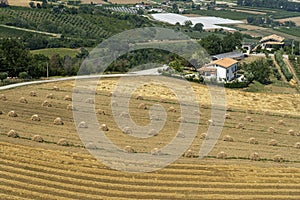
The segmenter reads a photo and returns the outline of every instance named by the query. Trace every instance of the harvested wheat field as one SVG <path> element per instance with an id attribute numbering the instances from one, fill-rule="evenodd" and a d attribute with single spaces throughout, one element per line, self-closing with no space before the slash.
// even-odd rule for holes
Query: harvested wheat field
<path id="1" fill-rule="evenodd" d="M 290 18 L 286 18 L 277 20 L 275 20 L 281 22 L 282 23 L 286 21 L 291 21 L 295 22 L 297 26 L 300 26 L 300 17 L 294 17 Z"/>
<path id="2" fill-rule="evenodd" d="M 222 133 L 212 151 L 203 159 L 196 158 L 204 140 L 211 138 L 206 134 L 208 127 L 208 122 L 211 118 L 210 101 L 208 90 L 205 86 L 194 84 L 193 88 L 197 95 L 197 102 L 201 105 L 200 112 L 190 113 L 201 115 L 196 136 L 190 147 L 177 161 L 162 169 L 147 173 L 132 173 L 113 170 L 95 159 L 85 148 L 76 131 L 77 125 L 74 124 L 72 109 L 67 109 L 73 102 L 65 100 L 66 95 L 72 96 L 74 82 L 70 81 L 43 84 L 28 86 L 0 92 L 6 96 L 6 101 L 1 101 L 0 109 L 3 113 L 0 117 L 0 199 L 7 199 L 271 199 L 300 199 L 300 149 L 298 148 L 300 140 L 300 130 L 299 126 L 300 118 L 300 101 L 299 94 L 271 94 L 247 93 L 236 90 L 227 90 L 227 113 Z M 181 110 L 175 95 L 171 90 L 154 82 L 146 83 L 137 89 L 131 97 L 129 104 L 129 113 L 124 113 L 123 118 L 129 115 L 140 126 L 147 125 L 150 121 L 149 110 L 155 104 L 159 104 L 166 110 L 167 118 L 165 125 L 160 132 L 148 132 L 152 137 L 144 139 L 138 139 L 131 136 L 132 132 L 131 127 L 126 127 L 126 131 L 120 129 L 112 117 L 111 99 L 114 95 L 113 91 L 118 79 L 101 79 L 97 88 L 95 102 L 87 103 L 95 105 L 96 114 L 99 122 L 99 129 L 105 130 L 105 134 L 113 143 L 131 154 L 148 153 L 159 157 L 163 153 L 159 149 L 168 144 L 174 136 L 181 122 L 189 123 L 189 119 L 181 119 Z M 55 98 L 47 100 L 53 107 L 41 106 L 50 92 Z M 19 117 L 9 117 L 8 113 L 13 110 Z M 25 104 L 19 102 L 22 96 L 29 102 Z M 56 125 L 53 121 L 59 118 L 63 123 Z M 140 104 L 146 105 L 148 109 L 139 109 Z M 41 120 L 32 120 L 33 115 L 38 116 Z M 35 91 L 37 96 L 30 96 L 30 91 Z M 219 126 L 219 121 L 213 121 L 214 126 Z M 270 145 L 270 141 L 277 141 L 276 145 Z M 271 126 L 275 131 L 267 131 Z M 180 133 L 180 137 L 184 138 L 184 133 Z M 55 85 L 60 90 L 53 90 Z M 85 125 L 89 126 L 88 120 Z"/>
<path id="3" fill-rule="evenodd" d="M 29 2 L 32 2 L 29 0 L 8 0 L 8 4 L 12 6 L 18 6 L 29 7 Z M 40 2 L 41 4 L 41 1 Z"/>

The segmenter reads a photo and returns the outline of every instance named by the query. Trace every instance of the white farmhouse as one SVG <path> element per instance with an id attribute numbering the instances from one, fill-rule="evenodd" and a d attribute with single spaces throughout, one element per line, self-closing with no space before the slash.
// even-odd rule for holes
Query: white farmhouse
<path id="1" fill-rule="evenodd" d="M 237 77 L 238 63 L 238 61 L 231 58 L 222 58 L 224 59 L 217 60 L 212 62 L 210 65 L 203 67 L 199 69 L 200 74 L 206 79 L 215 79 L 219 82 L 227 82 L 231 81 Z"/>

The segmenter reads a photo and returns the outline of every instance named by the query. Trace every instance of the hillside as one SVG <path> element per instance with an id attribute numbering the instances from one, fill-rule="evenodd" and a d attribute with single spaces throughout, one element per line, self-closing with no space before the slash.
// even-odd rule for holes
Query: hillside
<path id="1" fill-rule="evenodd" d="M 90 199 L 200 199 L 300 199 L 300 150 L 295 147 L 296 142 L 300 142 L 299 137 L 299 94 L 269 94 L 249 93 L 233 90 L 227 90 L 228 115 L 220 138 L 211 153 L 204 159 L 198 159 L 197 154 L 203 142 L 203 133 L 207 132 L 207 121 L 210 117 L 210 98 L 206 87 L 199 85 L 193 85 L 200 105 L 201 116 L 198 133 L 191 146 L 192 157 L 183 155 L 178 161 L 163 169 L 149 173 L 131 173 L 115 171 L 102 164 L 89 154 L 83 146 L 76 132 L 72 112 L 66 108 L 71 102 L 66 99 L 66 95 L 71 96 L 74 83 L 70 81 L 66 82 L 43 84 L 2 91 L 0 93 L 6 97 L 5 101 L 1 100 L 0 109 L 3 113 L 0 117 L 0 142 L 1 190 L 0 195 L 1 199 L 75 199 L 79 198 Z M 95 105 L 97 109 L 102 109 L 106 114 L 96 115 L 100 123 L 105 123 L 109 128 L 105 135 L 114 143 L 122 149 L 129 144 L 137 153 L 146 152 L 150 153 L 154 147 L 160 148 L 167 144 L 174 136 L 174 132 L 179 126 L 177 119 L 180 115 L 180 108 L 173 92 L 166 88 L 150 82 L 139 88 L 132 96 L 129 106 L 132 119 L 139 125 L 146 125 L 149 121 L 148 110 L 138 108 L 141 102 L 149 106 L 160 103 L 167 111 L 172 105 L 177 112 L 168 111 L 168 119 L 162 131 L 156 136 L 143 140 L 136 139 L 122 132 L 112 118 L 112 113 L 110 105 L 110 93 L 118 81 L 117 79 L 102 79 L 98 86 Z M 11 128 L 15 130 L 19 138 L 6 137 Z M 53 120 L 58 117 L 62 118 L 64 125 L 54 125 Z M 31 139 L 35 135 L 40 135 L 45 142 L 36 142 Z M 69 146 L 56 145 L 58 141 L 64 137 Z M 227 159 L 217 159 L 221 150 L 227 154 Z M 42 121 L 33 121 L 29 118 L 36 113 Z M 249 159 L 254 152 L 258 153 L 260 160 Z M 19 117 L 11 117 L 7 115 L 13 109 Z M 277 154 L 282 156 L 281 162 L 272 161 Z M 41 104 L 46 100 L 51 103 L 53 107 L 46 107 Z M 228 134 L 233 138 L 232 142 L 222 140 Z M 253 136 L 259 144 L 251 144 L 248 140 Z M 270 139 L 276 140 L 278 144 L 270 147 Z M 25 97 L 28 103 L 19 103 L 20 97 Z M 143 100 L 136 100 L 137 93 L 142 96 Z M 35 91 L 38 96 L 30 96 L 30 91 Z M 53 90 L 55 85 L 60 90 Z M 161 99 L 165 99 L 162 104 Z"/>

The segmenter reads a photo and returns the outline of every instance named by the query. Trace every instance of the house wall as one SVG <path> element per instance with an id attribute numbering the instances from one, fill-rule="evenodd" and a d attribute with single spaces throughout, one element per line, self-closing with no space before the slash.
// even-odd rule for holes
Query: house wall
<path id="1" fill-rule="evenodd" d="M 215 66 L 217 67 L 217 73 L 219 82 L 221 78 L 222 82 L 225 78 L 228 81 L 234 80 L 237 69 L 237 64 L 235 64 L 230 67 L 228 68 L 227 69 L 219 66 Z"/>

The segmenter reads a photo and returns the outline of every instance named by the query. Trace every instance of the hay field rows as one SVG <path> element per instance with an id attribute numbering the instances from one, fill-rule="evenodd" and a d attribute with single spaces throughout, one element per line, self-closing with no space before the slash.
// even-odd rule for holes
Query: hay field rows
<path id="1" fill-rule="evenodd" d="M 295 147 L 296 142 L 300 142 L 299 129 L 299 94 L 282 95 L 278 94 L 254 94 L 233 90 L 227 90 L 227 104 L 232 108 L 226 113 L 230 115 L 226 120 L 222 134 L 212 152 L 204 159 L 182 156 L 179 160 L 167 167 L 152 173 L 127 173 L 110 169 L 99 162 L 89 154 L 83 146 L 76 132 L 72 112 L 66 108 L 71 102 L 64 99 L 66 95 L 72 96 L 73 81 L 35 85 L 0 92 L 8 99 L 0 101 L 0 109 L 3 113 L 0 117 L 0 199 L 7 199 L 300 199 L 300 150 Z M 105 123 L 109 128 L 105 135 L 121 148 L 130 145 L 138 152 L 149 152 L 155 147 L 159 148 L 167 144 L 174 135 L 179 123 L 175 120 L 180 116 L 179 107 L 174 94 L 166 88 L 152 83 L 146 84 L 137 90 L 129 104 L 131 117 L 140 125 L 146 125 L 150 120 L 147 110 L 137 109 L 141 102 L 149 106 L 159 103 L 167 110 L 172 106 L 178 112 L 167 112 L 168 120 L 162 132 L 157 136 L 145 140 L 135 139 L 122 133 L 112 119 L 112 113 L 110 105 L 110 94 L 118 79 L 102 79 L 97 90 L 95 108 L 104 110 L 106 115 L 98 115 L 99 124 Z M 195 156 L 199 150 L 203 141 L 202 136 L 208 129 L 207 121 L 210 117 L 210 100 L 207 89 L 203 86 L 193 85 L 201 107 L 201 119 L 197 136 L 190 147 Z M 7 133 L 13 128 L 20 138 L 7 137 Z M 261 159 L 257 161 L 248 158 L 254 151 L 258 153 Z M 71 144 L 67 146 L 57 145 L 57 141 L 64 138 Z M 54 125 L 52 121 L 59 116 L 63 121 L 64 125 Z M 36 142 L 30 139 L 35 135 L 40 135 L 45 142 Z M 227 159 L 216 159 L 220 151 L 224 151 L 227 155 Z M 283 162 L 274 162 L 273 157 L 279 154 L 283 157 Z M 29 118 L 36 113 L 42 121 L 33 121 Z M 45 99 L 51 103 L 53 107 L 45 107 L 41 105 Z M 222 140 L 225 135 L 230 135 L 234 141 L 230 142 Z M 256 138 L 259 144 L 251 144 L 247 141 L 252 137 Z M 13 109 L 19 117 L 8 117 L 7 115 Z M 274 139 L 279 143 L 275 146 L 269 145 L 270 139 Z M 20 97 L 25 97 L 28 102 L 24 104 L 19 102 Z M 142 95 L 144 100 L 138 100 L 134 98 L 138 94 Z M 35 91 L 38 96 L 29 96 L 30 91 Z M 275 133 L 267 129 L 271 127 L 275 128 Z M 46 98 L 51 92 L 54 98 Z M 167 99 L 166 103 L 161 103 L 160 99 Z M 58 87 L 59 91 L 53 90 L 54 85 Z M 289 132 L 293 128 L 294 134 Z"/>

